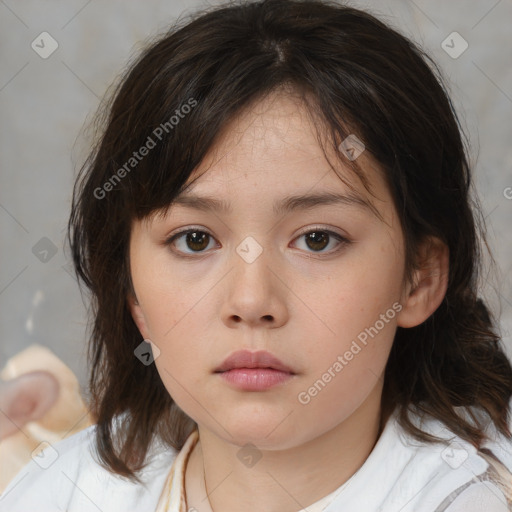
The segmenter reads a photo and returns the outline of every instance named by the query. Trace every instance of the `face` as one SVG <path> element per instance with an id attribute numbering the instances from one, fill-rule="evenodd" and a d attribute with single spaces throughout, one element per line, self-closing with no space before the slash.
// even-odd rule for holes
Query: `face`
<path id="1" fill-rule="evenodd" d="M 165 216 L 133 224 L 130 245 L 130 268 L 138 305 L 132 305 L 132 313 L 143 337 L 150 340 L 161 351 L 155 362 L 163 383 L 179 407 L 200 425 L 227 441 L 241 445 L 250 442 L 269 449 L 289 448 L 314 439 L 348 419 L 365 402 L 377 403 L 382 390 L 382 375 L 392 344 L 403 299 L 404 247 L 400 224 L 383 177 L 364 151 L 358 158 L 368 176 L 373 194 L 369 195 L 354 175 L 334 158 L 329 158 L 336 170 L 329 165 L 318 142 L 316 131 L 300 103 L 291 96 L 273 95 L 233 121 L 192 177 L 199 177 L 183 195 L 181 204 L 174 204 Z M 293 371 L 280 382 L 264 389 L 244 389 L 214 371 L 235 351 L 242 350 L 269 352 Z M 338 202 L 287 201 L 290 196 L 344 195 Z M 212 209 L 212 203 L 196 203 L 190 198 L 211 198 L 225 203 L 226 209 Z M 363 202 L 371 202 L 380 213 L 381 220 Z M 351 190 L 338 176 L 348 179 L 355 189 Z"/>

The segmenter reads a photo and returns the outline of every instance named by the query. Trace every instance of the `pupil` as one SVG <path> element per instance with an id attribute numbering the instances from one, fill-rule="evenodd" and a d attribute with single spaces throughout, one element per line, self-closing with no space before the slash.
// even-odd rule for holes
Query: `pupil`
<path id="1" fill-rule="evenodd" d="M 206 248 L 208 244 L 207 238 L 209 236 L 205 233 L 198 234 L 198 232 L 192 232 L 187 234 L 187 243 L 191 249 L 196 250 L 200 250 Z M 204 243 L 206 239 L 206 244 Z"/>
<path id="2" fill-rule="evenodd" d="M 320 250 L 324 248 L 328 244 L 323 242 L 328 242 L 328 234 L 321 232 L 310 232 L 306 238 L 306 242 L 309 247 L 314 250 Z"/>

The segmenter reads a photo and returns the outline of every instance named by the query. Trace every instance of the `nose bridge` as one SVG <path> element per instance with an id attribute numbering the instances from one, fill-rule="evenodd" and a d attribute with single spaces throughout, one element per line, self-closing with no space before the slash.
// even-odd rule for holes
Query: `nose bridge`
<path id="1" fill-rule="evenodd" d="M 265 247 L 252 236 L 246 236 L 238 245 L 229 261 L 234 271 L 230 279 L 228 298 L 225 304 L 224 314 L 229 318 L 235 317 L 237 322 L 242 321 L 250 323 L 272 320 L 278 323 L 282 321 L 285 309 L 278 287 L 276 276 L 275 261 L 270 261 L 272 251 Z"/>
<path id="2" fill-rule="evenodd" d="M 265 251 L 263 245 L 253 236 L 249 235 L 244 238 L 238 245 L 235 250 L 237 254 L 246 264 L 251 265 L 259 259 L 260 259 L 264 252 L 269 252 L 268 251 L 268 244 Z"/>
<path id="3" fill-rule="evenodd" d="M 252 297 L 264 293 L 268 293 L 269 277 L 267 274 L 271 274 L 269 266 L 270 266 L 269 257 L 270 251 L 269 246 L 265 247 L 252 235 L 247 236 L 236 246 L 232 261 L 235 268 L 235 286 L 237 281 L 250 289 Z"/>

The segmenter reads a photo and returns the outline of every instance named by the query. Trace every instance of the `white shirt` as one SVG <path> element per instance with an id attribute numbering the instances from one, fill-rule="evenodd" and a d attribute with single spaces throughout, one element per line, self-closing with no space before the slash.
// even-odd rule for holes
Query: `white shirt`
<path id="1" fill-rule="evenodd" d="M 440 443 L 433 444 L 421 443 L 405 433 L 398 425 L 394 413 L 389 419 L 374 448 L 365 462 L 351 478 L 332 493 L 299 512 L 458 512 L 510 512 L 512 503 L 507 504 L 505 492 L 512 492 L 512 475 L 508 474 L 508 487 L 501 486 L 493 474 L 493 468 L 473 446 L 448 432 L 440 422 L 430 419 L 421 424 L 422 429 L 449 441 L 449 445 Z M 164 510 L 168 500 L 170 512 L 182 512 L 186 510 L 184 486 L 184 474 L 189 454 L 197 440 L 197 430 L 191 434 L 180 452 L 164 446 L 158 441 L 154 442 L 149 452 L 149 464 L 141 475 L 145 485 L 138 485 L 109 472 L 98 464 L 94 446 L 95 424 L 47 448 L 19 472 L 0 496 L 0 512 L 53 512 L 57 511 L 80 512 L 147 512 Z M 497 435 L 493 427 L 489 427 L 495 441 L 486 445 L 508 470 L 512 472 L 512 441 Z M 171 496 L 167 495 L 170 484 Z"/>
<path id="2" fill-rule="evenodd" d="M 182 449 L 177 456 L 174 462 L 161 494 L 159 501 L 157 505 L 156 512 L 176 511 L 185 512 L 192 512 L 196 510 L 194 507 L 187 507 L 185 487 L 185 472 L 188 459 L 199 438 L 197 429 L 189 437 Z M 322 512 L 333 501 L 341 487 L 313 504 L 308 506 L 307 509 L 302 509 L 297 512 Z M 206 499 L 207 492 L 204 483 L 201 483 L 201 490 Z"/>

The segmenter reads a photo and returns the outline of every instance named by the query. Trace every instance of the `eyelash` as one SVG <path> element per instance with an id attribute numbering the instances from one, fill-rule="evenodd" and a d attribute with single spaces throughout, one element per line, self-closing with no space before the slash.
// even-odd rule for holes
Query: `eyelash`
<path id="1" fill-rule="evenodd" d="M 298 234 L 297 239 L 311 233 L 318 232 L 326 234 L 331 238 L 333 238 L 339 242 L 338 247 L 333 250 L 326 252 L 312 251 L 311 254 L 316 255 L 333 255 L 342 249 L 342 248 L 351 243 L 351 241 L 337 233 L 319 226 L 316 226 Z M 215 240 L 215 238 L 207 231 L 198 227 L 191 227 L 178 232 L 169 237 L 164 243 L 164 245 L 169 246 L 173 245 L 176 240 L 190 233 L 203 233 Z M 206 251 L 198 251 L 190 253 L 177 252 L 173 250 L 179 257 L 186 258 L 193 258 L 195 259 L 206 253 Z M 199 255 L 194 257 L 193 254 Z"/>

